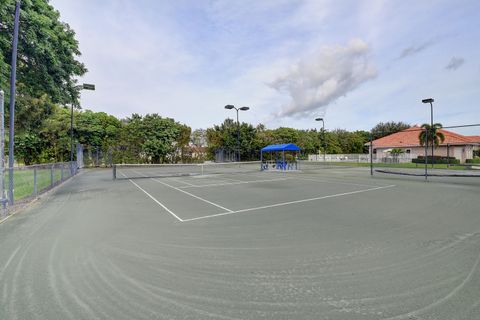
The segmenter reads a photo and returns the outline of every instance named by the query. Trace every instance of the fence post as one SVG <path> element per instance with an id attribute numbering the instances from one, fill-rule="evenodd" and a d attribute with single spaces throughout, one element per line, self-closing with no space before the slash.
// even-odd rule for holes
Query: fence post
<path id="1" fill-rule="evenodd" d="M 0 192 L 1 212 L 0 216 L 6 216 L 7 212 L 6 206 L 8 201 L 5 194 L 5 165 L 4 140 L 5 136 L 4 127 L 4 91 L 0 89 L 0 158 L 1 156 L 0 163 Z"/>
<path id="2" fill-rule="evenodd" d="M 53 187 L 54 183 L 54 164 L 52 164 L 50 168 L 50 173 L 51 183 L 51 187 Z"/>
<path id="3" fill-rule="evenodd" d="M 37 168 L 38 167 L 34 166 L 34 188 L 33 193 L 36 197 L 38 191 L 37 188 Z"/>
<path id="4" fill-rule="evenodd" d="M 447 167 L 448 169 L 450 165 L 449 162 L 450 153 L 449 152 L 449 144 L 447 144 Z"/>
<path id="5" fill-rule="evenodd" d="M 373 175 L 373 135 L 371 131 L 370 133 L 370 173 L 372 177 Z"/>
<path id="6" fill-rule="evenodd" d="M 64 163 L 62 163 L 61 166 L 61 181 L 65 180 L 64 179 Z"/>
<path id="7" fill-rule="evenodd" d="M 116 177 L 116 164 L 113 164 L 113 178 L 115 181 Z"/>

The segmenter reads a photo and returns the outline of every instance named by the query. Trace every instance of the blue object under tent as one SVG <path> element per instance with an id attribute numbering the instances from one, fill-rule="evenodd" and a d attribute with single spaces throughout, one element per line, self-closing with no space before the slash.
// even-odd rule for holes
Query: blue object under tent
<path id="1" fill-rule="evenodd" d="M 275 144 L 269 145 L 261 149 L 261 170 L 271 170 L 271 169 L 284 171 L 289 170 L 297 170 L 297 161 L 296 163 L 297 154 L 301 149 L 293 143 L 287 144 Z M 285 152 L 290 153 L 294 152 L 294 154 L 291 158 L 294 160 L 288 161 L 285 156 Z M 270 153 L 270 160 L 266 160 L 263 153 Z"/>

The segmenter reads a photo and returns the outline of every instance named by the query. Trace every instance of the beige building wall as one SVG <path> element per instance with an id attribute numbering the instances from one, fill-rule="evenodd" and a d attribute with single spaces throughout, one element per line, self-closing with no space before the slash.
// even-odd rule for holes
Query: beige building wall
<path id="1" fill-rule="evenodd" d="M 439 146 L 434 149 L 434 156 L 442 156 L 446 157 L 448 153 L 450 157 L 454 157 L 460 160 L 460 163 L 465 163 L 466 159 L 473 159 L 473 150 L 478 150 L 479 147 L 472 146 L 468 145 L 464 145 L 460 146 L 451 145 L 447 150 L 447 146 Z M 405 151 L 406 154 L 410 154 L 411 158 L 415 158 L 419 156 L 425 156 L 425 147 L 405 147 L 400 149 Z M 377 154 L 377 158 L 381 158 L 390 156 L 389 150 L 393 148 L 376 148 Z M 431 147 L 428 147 L 428 155 L 431 155 Z"/>

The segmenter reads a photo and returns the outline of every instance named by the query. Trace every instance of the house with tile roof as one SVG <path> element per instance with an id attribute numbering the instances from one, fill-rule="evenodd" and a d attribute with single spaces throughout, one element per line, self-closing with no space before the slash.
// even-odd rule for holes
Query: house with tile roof
<path id="1" fill-rule="evenodd" d="M 387 158 L 391 156 L 390 151 L 395 148 L 399 148 L 403 150 L 406 157 L 410 159 L 425 155 L 425 146 L 421 146 L 419 138 L 420 133 L 423 129 L 419 126 L 414 126 L 399 132 L 377 139 L 373 141 L 373 154 L 376 154 L 376 159 Z M 480 150 L 480 136 L 466 136 L 444 129 L 438 129 L 444 135 L 445 139 L 439 146 L 434 149 L 434 156 L 454 157 L 464 164 L 467 159 L 472 159 L 474 155 L 474 151 Z M 428 155 L 431 156 L 431 149 L 429 146 Z"/>

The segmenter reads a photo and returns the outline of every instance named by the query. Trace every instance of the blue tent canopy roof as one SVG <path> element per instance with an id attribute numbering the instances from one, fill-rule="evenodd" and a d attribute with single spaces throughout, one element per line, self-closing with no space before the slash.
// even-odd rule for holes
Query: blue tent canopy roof
<path id="1" fill-rule="evenodd" d="M 277 144 L 269 145 L 261 149 L 262 152 L 277 151 L 300 151 L 300 148 L 294 144 L 292 143 L 288 143 L 290 144 Z"/>

